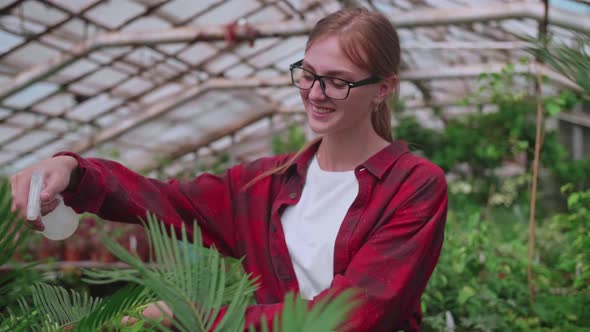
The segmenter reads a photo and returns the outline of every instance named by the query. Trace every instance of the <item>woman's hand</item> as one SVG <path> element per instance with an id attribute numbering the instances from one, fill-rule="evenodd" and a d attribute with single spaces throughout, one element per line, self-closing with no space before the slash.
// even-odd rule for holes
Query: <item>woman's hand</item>
<path id="1" fill-rule="evenodd" d="M 41 214 L 44 215 L 54 210 L 59 203 L 56 196 L 65 190 L 69 184 L 72 172 L 78 167 L 78 163 L 75 158 L 68 156 L 59 156 L 43 160 L 11 176 L 10 180 L 12 200 L 11 212 L 17 212 L 21 218 L 26 219 L 26 212 L 28 203 L 29 189 L 32 175 L 35 170 L 43 168 L 44 173 L 44 187 L 41 193 Z M 29 220 L 32 227 L 37 230 L 42 231 L 44 227 L 39 219 L 35 220 Z"/>
<path id="2" fill-rule="evenodd" d="M 173 314 L 171 310 L 165 302 L 160 301 L 158 302 L 149 304 L 146 309 L 143 310 L 142 315 L 146 318 L 152 320 L 159 321 L 164 316 L 161 324 L 166 327 L 172 327 L 171 319 L 173 318 Z M 132 317 L 127 316 L 122 319 L 121 324 L 124 326 L 129 326 L 135 324 L 137 321 L 137 319 Z M 162 314 L 162 309 L 165 314 Z"/>

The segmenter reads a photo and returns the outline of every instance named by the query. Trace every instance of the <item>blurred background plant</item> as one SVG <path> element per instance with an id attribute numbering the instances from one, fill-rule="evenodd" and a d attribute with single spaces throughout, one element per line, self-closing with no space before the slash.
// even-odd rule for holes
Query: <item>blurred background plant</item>
<path id="1" fill-rule="evenodd" d="M 555 47 L 552 41 L 540 43 L 531 51 L 580 86 L 581 90 L 575 92 L 564 90 L 542 98 L 545 120 L 541 158 L 541 194 L 539 198 L 533 270 L 535 297 L 531 300 L 527 275 L 528 223 L 532 157 L 534 144 L 534 118 L 536 107 L 533 89 L 524 90 L 513 83 L 517 80 L 533 82 L 533 74 L 515 74 L 514 65 L 508 65 L 499 73 L 479 75 L 479 89 L 462 101 L 464 105 L 479 105 L 478 112 L 452 118 L 443 118 L 444 129 L 436 130 L 422 127 L 413 115 L 403 112 L 396 114 L 398 126 L 394 130 L 395 138 L 407 140 L 414 149 L 439 165 L 449 174 L 450 206 L 444 246 L 440 261 L 423 297 L 424 327 L 426 331 L 590 331 L 590 205 L 590 156 L 575 160 L 560 141 L 555 123 L 557 115 L 563 111 L 570 111 L 579 104 L 587 103 L 589 94 L 590 60 L 588 56 L 588 36 L 581 36 L 576 45 Z M 492 101 L 485 110 L 480 100 Z"/>

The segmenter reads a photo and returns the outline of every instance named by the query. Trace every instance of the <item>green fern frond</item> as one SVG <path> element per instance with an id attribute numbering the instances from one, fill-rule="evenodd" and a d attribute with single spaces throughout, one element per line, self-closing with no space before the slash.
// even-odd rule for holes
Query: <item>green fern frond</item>
<path id="1" fill-rule="evenodd" d="M 0 332 L 35 331 L 63 331 L 65 327 L 78 331 L 118 330 L 127 332 L 148 330 L 144 322 L 149 322 L 149 330 L 170 331 L 158 321 L 151 321 L 141 315 L 147 304 L 163 300 L 174 313 L 172 324 L 175 331 L 210 331 L 222 305 L 227 305 L 224 316 L 214 331 L 243 331 L 246 307 L 254 290 L 254 280 L 244 273 L 228 282 L 227 265 L 217 251 L 204 249 L 197 225 L 193 225 L 193 233 L 190 239 L 185 228 L 181 228 L 179 241 L 173 228 L 169 229 L 152 215 L 148 215 L 146 228 L 155 253 L 155 261 L 146 264 L 109 238 L 105 238 L 105 244 L 112 253 L 130 266 L 129 270 L 85 270 L 86 279 L 99 282 L 116 281 L 128 281 L 130 285 L 104 300 L 96 299 L 58 287 L 38 283 L 33 286 L 32 305 L 23 298 L 20 302 L 20 310 L 16 313 L 10 312 L 0 326 Z M 346 292 L 334 299 L 323 301 L 315 305 L 310 312 L 307 308 L 307 301 L 287 295 L 283 312 L 273 320 L 274 331 L 331 331 L 339 326 L 352 306 L 351 297 Z M 140 319 L 133 327 L 121 327 L 121 320 L 126 314 Z M 228 267 L 238 266 L 238 262 Z M 263 325 L 263 330 L 268 330 L 267 326 Z"/>
<path id="2" fill-rule="evenodd" d="M 19 300 L 21 312 L 25 313 L 34 311 L 38 312 L 38 323 L 32 322 L 32 326 L 42 326 L 41 331 L 54 326 L 63 328 L 79 321 L 97 308 L 102 300 L 90 297 L 86 294 L 79 293 L 72 290 L 68 291 L 62 287 L 49 285 L 41 282 L 32 285 L 32 307 L 23 299 Z"/>
<path id="3" fill-rule="evenodd" d="M 194 231 L 190 240 L 185 228 L 181 228 L 181 240 L 177 239 L 175 231 L 156 219 L 153 215 L 148 214 L 145 226 L 155 254 L 155 261 L 147 264 L 131 254 L 110 238 L 105 238 L 105 246 L 120 260 L 128 264 L 136 273 L 116 271 L 85 271 L 88 277 L 99 281 L 114 280 L 127 281 L 139 284 L 150 290 L 158 300 L 165 301 L 174 313 L 173 326 L 180 331 L 208 331 L 212 326 L 226 297 L 230 299 L 224 319 L 218 324 L 218 330 L 229 331 L 239 331 L 243 326 L 245 312 L 249 297 L 254 292 L 254 286 L 248 275 L 244 275 L 234 284 L 226 287 L 226 271 L 225 264 L 219 253 L 214 250 L 204 250 L 201 237 L 196 222 L 193 226 Z M 156 326 L 160 323 L 153 322 Z"/>
<path id="4" fill-rule="evenodd" d="M 17 214 L 10 211 L 12 202 L 9 183 L 6 180 L 0 179 L 0 265 L 6 263 L 12 256 L 15 250 L 23 244 L 29 234 L 30 230 L 18 216 Z"/>
<path id="5" fill-rule="evenodd" d="M 12 202 L 9 183 L 4 179 L 0 179 L 0 265 L 7 263 L 13 255 L 26 241 L 30 232 L 30 228 L 25 225 L 22 219 L 19 218 L 17 214 L 10 211 Z M 38 280 L 40 275 L 31 273 L 30 267 L 36 264 L 33 263 L 23 267 L 17 265 L 10 271 L 0 276 L 0 308 L 7 307 L 15 303 L 15 301 L 27 292 L 29 284 L 27 282 Z"/>
<path id="6" fill-rule="evenodd" d="M 7 312 L 4 314 L 0 314 L 0 332 L 10 332 L 31 331 L 31 326 L 33 322 L 36 322 L 37 318 L 37 314 L 35 311 L 26 313 L 18 313 L 14 312 L 11 308 L 7 308 Z"/>
<path id="7" fill-rule="evenodd" d="M 129 315 L 133 316 L 139 309 L 144 308 L 146 304 L 154 301 L 155 299 L 151 293 L 143 287 L 131 284 L 119 290 L 114 294 L 108 298 L 103 300 L 98 307 L 81 320 L 74 330 L 79 331 L 95 331 L 101 328 L 113 328 L 119 326 L 124 315 Z"/>
<path id="8" fill-rule="evenodd" d="M 81 279 L 85 283 L 98 285 L 115 283 L 115 282 L 124 280 L 127 281 L 133 281 L 139 279 L 139 272 L 133 269 L 109 269 L 89 268 L 83 270 L 83 275 Z"/>
<path id="9" fill-rule="evenodd" d="M 285 297 L 284 306 L 280 314 L 273 319 L 272 324 L 272 331 L 291 332 L 307 331 L 312 332 L 318 332 L 333 331 L 337 330 L 346 319 L 350 312 L 358 303 L 354 298 L 354 291 L 345 291 L 334 297 L 327 297 L 314 305 L 310 310 L 308 307 L 308 301 L 298 297 L 295 297 L 293 293 L 288 293 Z M 261 332 L 269 332 L 269 327 L 264 319 L 261 325 Z M 249 331 L 254 332 L 256 331 L 254 327 L 250 326 Z"/>

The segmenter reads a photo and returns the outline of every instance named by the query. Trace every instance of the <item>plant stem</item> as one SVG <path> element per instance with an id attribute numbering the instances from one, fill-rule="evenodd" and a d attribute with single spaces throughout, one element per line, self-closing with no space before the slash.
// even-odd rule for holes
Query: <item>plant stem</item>
<path id="1" fill-rule="evenodd" d="M 530 296 L 530 303 L 534 303 L 535 289 L 533 281 L 533 275 L 532 268 L 535 243 L 535 221 L 536 203 L 537 185 L 539 165 L 540 154 L 542 143 L 543 113 L 544 113 L 542 100 L 541 83 L 541 71 L 537 70 L 536 92 L 537 98 L 537 106 L 536 129 L 535 146 L 533 166 L 532 183 L 530 205 L 529 234 L 528 259 L 527 273 Z"/>

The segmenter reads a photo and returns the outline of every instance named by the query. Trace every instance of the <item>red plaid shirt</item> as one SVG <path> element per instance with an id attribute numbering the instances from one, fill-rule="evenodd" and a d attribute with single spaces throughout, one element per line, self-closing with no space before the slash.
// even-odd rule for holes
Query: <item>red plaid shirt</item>
<path id="1" fill-rule="evenodd" d="M 258 175 L 286 161 L 289 156 L 270 157 L 232 167 L 221 176 L 203 174 L 188 182 L 173 180 L 166 182 L 143 177 L 115 162 L 99 159 L 83 158 L 71 153 L 61 153 L 76 157 L 84 173 L 75 192 L 63 192 L 65 202 L 79 212 L 88 211 L 112 221 L 135 222 L 149 210 L 166 223 L 179 229 L 184 224 L 191 232 L 192 220 L 197 220 L 202 232 L 205 245 L 214 246 L 223 254 L 238 258 L 244 257 L 243 266 L 247 272 L 259 277 L 260 284 L 255 296 L 258 304 L 248 307 L 246 315 L 246 326 L 259 323 L 263 315 L 270 321 L 282 309 L 284 296 L 289 291 L 298 291 L 298 284 L 284 237 L 280 217 L 286 206 L 296 204 L 302 192 L 308 165 L 319 145 L 315 144 L 302 154 L 293 166 L 283 174 L 265 178 L 244 191 L 243 187 Z M 412 154 L 403 142 L 394 142 L 354 169 L 359 183 L 359 192 L 346 214 L 335 241 L 334 260 L 334 276 L 330 289 L 337 292 L 349 288 L 357 288 L 364 303 L 351 314 L 348 322 L 354 331 L 418 331 L 421 318 L 420 298 L 435 267 L 442 247 L 447 208 L 447 187 L 443 171 L 428 161 Z M 327 289 L 311 301 L 310 305 L 326 295 Z"/>

